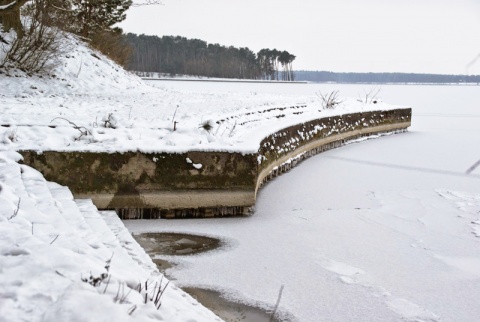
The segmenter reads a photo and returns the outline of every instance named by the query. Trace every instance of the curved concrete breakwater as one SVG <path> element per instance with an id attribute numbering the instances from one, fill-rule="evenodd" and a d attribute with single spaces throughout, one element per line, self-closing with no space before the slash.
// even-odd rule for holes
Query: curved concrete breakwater
<path id="1" fill-rule="evenodd" d="M 207 217 L 245 215 L 249 214 L 255 202 L 258 190 L 262 184 L 288 170 L 302 160 L 317 153 L 340 146 L 349 141 L 363 137 L 385 133 L 404 132 L 411 124 L 411 108 L 355 113 L 322 118 L 288 127 L 270 135 L 262 140 L 257 153 L 245 154 L 233 152 L 217 152 L 191 151 L 184 153 L 147 153 L 135 152 L 117 153 L 63 152 L 47 151 L 40 153 L 33 151 L 19 151 L 24 157 L 24 162 L 40 171 L 46 179 L 68 186 L 76 198 L 90 198 L 99 209 L 115 209 L 122 219 Z"/>

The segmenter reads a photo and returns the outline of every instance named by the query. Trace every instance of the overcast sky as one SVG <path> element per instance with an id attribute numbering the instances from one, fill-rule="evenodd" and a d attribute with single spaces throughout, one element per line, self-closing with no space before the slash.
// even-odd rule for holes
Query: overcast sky
<path id="1" fill-rule="evenodd" d="M 399 72 L 465 74 L 480 74 L 480 58 L 473 66 L 467 67 L 480 52 L 480 0 L 247 0 L 162 0 L 163 5 L 130 8 L 127 14 L 127 18 L 120 26 L 127 32 L 151 35 L 178 35 L 190 38 L 198 38 L 211 43 L 219 43 L 226 46 L 247 47 L 256 52 L 263 48 L 286 50 L 298 57 L 293 64 L 294 69 L 319 70 L 342 72 Z"/>

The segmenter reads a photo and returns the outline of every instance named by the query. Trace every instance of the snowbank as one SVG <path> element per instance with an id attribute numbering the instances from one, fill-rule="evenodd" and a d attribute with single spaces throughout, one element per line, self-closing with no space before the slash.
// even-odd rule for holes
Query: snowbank
<path id="1" fill-rule="evenodd" d="M 112 151 L 177 152 L 192 150 L 212 150 L 250 152 L 258 150 L 259 142 L 266 136 L 290 125 L 322 117 L 344 113 L 395 108 L 382 103 L 373 104 L 347 99 L 335 110 L 324 110 L 314 92 L 310 96 L 286 95 L 259 95 L 253 90 L 248 94 L 238 93 L 183 91 L 146 85 L 140 78 L 127 72 L 100 54 L 89 49 L 72 36 L 65 40 L 72 50 L 61 55 L 59 66 L 48 74 L 29 76 L 18 70 L 0 74 L 0 301 L 1 321 L 97 321 L 101 320 L 136 321 L 212 321 L 220 320 L 190 297 L 163 278 L 113 214 L 99 214 L 89 201 L 74 201 L 69 190 L 54 183 L 47 183 L 36 170 L 15 162 L 21 157 L 13 151 L 24 150 L 47 151 Z"/>
<path id="2" fill-rule="evenodd" d="M 151 260 L 134 240 L 114 212 L 100 215 L 89 199 L 74 201 L 69 189 L 44 180 L 42 175 L 32 168 L 16 163 L 20 156 L 13 152 L 0 152 L 0 240 L 0 300 L 1 321 L 215 321 L 219 319 L 181 290 L 177 288 L 160 274 Z"/>
<path id="3" fill-rule="evenodd" d="M 164 87 L 164 82 L 144 82 L 138 77 L 126 71 L 102 55 L 89 49 L 70 36 L 67 40 L 70 51 L 61 55 L 59 66 L 48 74 L 29 77 L 20 71 L 11 71 L 7 74 L 0 74 L 0 150 L 70 151 L 113 152 L 131 151 L 152 152 L 184 152 L 188 150 L 253 152 L 257 150 L 260 141 L 266 136 L 291 125 L 327 116 L 362 111 L 393 109 L 382 102 L 366 104 L 355 99 L 346 99 L 334 110 L 326 110 L 321 107 L 320 99 L 316 95 L 258 94 L 253 83 L 250 93 L 235 93 L 175 90 Z"/>

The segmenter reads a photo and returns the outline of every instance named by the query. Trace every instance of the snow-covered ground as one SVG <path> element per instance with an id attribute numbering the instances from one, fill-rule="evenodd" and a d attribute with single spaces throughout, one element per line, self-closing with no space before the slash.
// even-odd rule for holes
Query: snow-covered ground
<path id="1" fill-rule="evenodd" d="M 216 316 L 163 277 L 149 257 L 133 239 L 114 212 L 99 213 L 90 200 L 74 200 L 68 188 L 46 181 L 40 173 L 29 167 L 15 163 L 22 156 L 12 151 L 2 151 L 0 155 L 0 321 L 194 321 L 221 321 Z"/>
<path id="2" fill-rule="evenodd" d="M 113 320 L 214 321 L 216 317 L 190 297 L 164 279 L 126 231 L 116 216 L 109 213 L 100 215 L 89 201 L 74 201 L 68 189 L 46 182 L 40 174 L 31 168 L 15 163 L 20 157 L 14 150 L 101 151 L 183 151 L 191 149 L 212 150 L 257 151 L 260 139 L 274 131 L 298 122 L 332 114 L 393 107 L 383 103 L 367 104 L 353 99 L 347 100 L 335 111 L 323 111 L 314 87 L 306 96 L 295 93 L 257 93 L 254 83 L 249 92 L 226 92 L 221 89 L 170 88 L 163 83 L 147 85 L 139 78 L 125 71 L 101 55 L 86 48 L 69 36 L 66 45 L 69 51 L 60 55 L 58 66 L 48 74 L 29 76 L 18 70 L 3 70 L 0 74 L 0 297 L 0 321 L 84 321 Z M 139 283 L 148 283 L 148 295 L 145 301 L 145 288 L 137 290 Z M 163 304 L 158 311 L 156 299 L 161 296 Z M 1 60 L 7 47 L 1 46 L 0 53 Z M 213 126 L 208 130 L 202 127 L 206 122 Z M 96 283 L 90 277 L 99 279 Z"/>
<path id="3" fill-rule="evenodd" d="M 410 133 L 355 144 L 317 156 L 265 186 L 260 193 L 256 213 L 248 218 L 181 221 L 132 221 L 126 223 L 132 231 L 179 231 L 212 235 L 225 239 L 232 247 L 212 253 L 179 259 L 165 258 L 180 263 L 171 273 L 178 284 L 218 289 L 239 300 L 273 306 L 280 286 L 285 285 L 280 311 L 291 313 L 301 321 L 385 321 L 412 320 L 473 321 L 480 315 L 479 250 L 479 169 L 465 177 L 464 171 L 479 158 L 479 113 L 474 104 L 480 100 L 476 87 L 384 86 L 380 94 L 385 101 L 414 106 L 414 125 Z M 212 314 L 172 284 L 165 290 L 160 311 L 139 292 L 130 289 L 147 280 L 165 286 L 165 282 L 112 213 L 98 214 L 88 201 L 74 201 L 67 189 L 45 182 L 36 170 L 14 163 L 19 156 L 11 151 L 18 149 L 112 151 L 183 151 L 187 149 L 254 151 L 264 135 L 290 124 L 334 113 L 389 108 L 386 104 L 365 104 L 357 101 L 370 86 L 177 82 L 156 82 L 153 88 L 87 48 L 73 46 L 72 51 L 62 56 L 61 65 L 50 75 L 27 77 L 20 71 L 0 75 L 0 218 L 0 321 L 83 321 L 114 320 L 215 321 Z M 353 97 L 334 111 L 321 110 L 316 91 L 326 93 L 340 88 L 340 95 Z M 88 283 L 89 276 L 99 277 L 103 272 L 109 276 L 97 288 Z M 203 130 L 200 125 L 209 120 L 215 127 L 210 131 Z"/>
<path id="4" fill-rule="evenodd" d="M 151 81 L 145 83 L 138 77 L 125 71 L 101 55 L 79 45 L 75 40 L 71 40 L 71 51 L 61 55 L 59 66 L 49 75 L 26 77 L 24 73 L 16 71 L 0 75 L 0 149 L 74 151 L 112 151 L 177 152 L 189 150 L 230 150 L 256 153 L 260 141 L 266 136 L 292 124 L 334 114 L 377 109 L 389 109 L 395 107 L 379 101 L 375 105 L 357 101 L 356 95 L 351 99 L 347 99 L 335 110 L 324 110 L 316 93 L 322 88 L 315 86 L 305 93 L 257 92 L 255 84 L 247 83 L 248 91 L 222 91 L 223 86 L 214 87 L 207 91 L 194 85 L 171 87 L 168 83 Z M 207 130 L 202 126 L 207 123 L 213 127 Z M 231 89 L 238 85 L 228 83 Z M 245 89 L 243 82 L 239 87 Z"/>
<path id="5" fill-rule="evenodd" d="M 232 247 L 214 252 L 185 257 L 161 257 L 179 264 L 168 271 L 178 285 L 200 287 L 219 290 L 236 300 L 274 307 L 280 287 L 284 285 L 280 311 L 291 313 L 300 321 L 478 321 L 480 311 L 480 168 L 466 176 L 466 171 L 480 159 L 480 108 L 480 93 L 477 86 L 381 86 L 381 96 L 386 100 L 413 106 L 413 124 L 409 132 L 350 145 L 315 156 L 263 187 L 259 194 L 254 215 L 247 218 L 188 220 L 125 221 L 127 228 L 134 233 L 150 231 L 184 232 L 218 237 L 230 243 Z M 369 86 L 355 85 L 317 85 L 309 84 L 286 87 L 266 85 L 256 87 L 258 92 L 300 92 L 316 85 L 326 90 L 337 89 L 349 96 L 356 96 Z M 224 84 L 180 84 L 171 82 L 164 86 L 171 89 L 182 86 L 222 87 L 225 93 L 234 89 Z"/>

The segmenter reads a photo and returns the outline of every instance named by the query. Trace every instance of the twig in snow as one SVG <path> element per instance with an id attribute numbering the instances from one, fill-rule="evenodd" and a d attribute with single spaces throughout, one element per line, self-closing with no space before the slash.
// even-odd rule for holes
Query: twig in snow
<path id="1" fill-rule="evenodd" d="M 77 72 L 76 76 L 78 79 L 81 72 L 83 64 L 83 58 L 82 56 L 79 68 Z"/>
<path id="2" fill-rule="evenodd" d="M 53 119 L 52 119 L 50 123 L 57 119 L 62 119 L 66 121 L 71 124 L 74 128 L 80 132 L 80 136 L 77 138 L 75 138 L 75 141 L 79 141 L 83 136 L 86 136 L 91 135 L 90 131 L 86 128 L 83 126 L 79 126 L 67 119 L 62 117 L 57 117 Z"/>
<path id="3" fill-rule="evenodd" d="M 66 278 L 66 276 L 61 273 L 57 270 L 55 270 L 55 274 L 56 273 L 61 276 Z"/>
<path id="4" fill-rule="evenodd" d="M 107 273 L 109 272 L 109 268 L 110 268 L 111 261 L 114 255 L 114 252 L 112 252 L 112 254 L 110 258 L 106 261 L 106 264 L 104 268 L 106 269 Z"/>
<path id="5" fill-rule="evenodd" d="M 115 303 L 119 300 L 120 290 L 123 285 L 123 283 L 120 283 L 118 287 L 116 297 L 115 295 L 114 301 Z"/>
<path id="6" fill-rule="evenodd" d="M 112 275 L 109 275 L 105 288 L 103 294 L 105 294 L 110 282 L 111 276 Z"/>
<path id="7" fill-rule="evenodd" d="M 158 310 L 161 306 L 161 300 L 164 293 L 169 285 L 170 281 L 167 282 L 163 288 L 162 287 L 163 279 L 163 275 L 159 283 L 155 282 L 154 288 L 149 293 L 148 288 L 153 282 L 153 281 L 149 282 L 148 280 L 143 283 L 139 283 L 135 289 L 138 292 L 144 297 L 144 302 L 146 305 L 149 301 L 153 303 L 157 309 Z M 141 293 L 146 292 L 143 294 Z"/>
<path id="8" fill-rule="evenodd" d="M 229 137 L 232 137 L 235 131 L 237 125 L 237 121 L 236 119 L 233 126 L 230 130 Z"/>
<path id="9" fill-rule="evenodd" d="M 172 119 L 173 125 L 174 123 L 174 127 L 173 131 L 176 131 L 176 124 L 179 123 L 175 121 L 175 117 L 178 109 L 179 107 L 179 106 L 178 104 L 174 112 Z"/>
<path id="10" fill-rule="evenodd" d="M 119 284 L 117 291 L 117 293 L 114 299 L 114 302 L 117 303 L 123 304 L 126 300 L 132 290 L 131 288 L 127 294 L 125 294 L 125 285 L 123 282 Z M 121 295 L 120 293 L 121 290 Z"/>
<path id="11" fill-rule="evenodd" d="M 480 160 L 479 160 L 474 164 L 468 169 L 467 169 L 466 173 L 467 175 L 473 172 L 476 168 L 480 166 Z"/>
<path id="12" fill-rule="evenodd" d="M 278 296 L 277 301 L 275 305 L 274 309 L 270 318 L 270 322 L 272 322 L 274 318 L 280 303 L 284 287 L 284 285 L 281 285 Z"/>
<path id="13" fill-rule="evenodd" d="M 128 315 L 132 315 L 135 310 L 136 310 L 137 306 L 135 305 L 133 306 L 127 311 Z"/>
<path id="14" fill-rule="evenodd" d="M 12 216 L 6 219 L 9 220 L 10 220 L 16 217 L 18 214 L 20 207 L 21 198 L 19 198 L 18 202 L 17 207 L 14 212 Z M 33 234 L 33 225 L 32 227 L 32 236 Z"/>
<path id="15" fill-rule="evenodd" d="M 154 303 L 157 309 L 158 310 L 161 306 L 162 303 L 161 302 L 162 297 L 165 291 L 169 285 L 170 283 L 170 281 L 168 281 L 163 289 L 161 287 L 161 283 L 160 285 L 158 290 L 159 290 L 155 299 Z"/>
<path id="16" fill-rule="evenodd" d="M 58 234 L 50 243 L 50 245 L 54 243 L 57 239 L 59 236 Z"/>
<path id="17" fill-rule="evenodd" d="M 480 58 L 480 54 L 478 54 L 471 62 L 467 64 L 466 69 L 466 74 L 469 74 L 469 72 L 468 72 L 470 67 L 474 65 Z"/>
<path id="18" fill-rule="evenodd" d="M 124 303 L 132 290 L 131 288 L 129 291 L 125 296 L 120 299 L 119 303 L 122 304 Z"/>
<path id="19" fill-rule="evenodd" d="M 178 104 L 174 112 L 172 119 L 173 122 L 175 119 L 176 114 L 179 107 L 179 106 Z"/>

